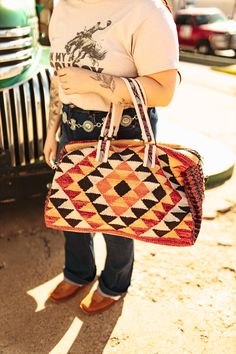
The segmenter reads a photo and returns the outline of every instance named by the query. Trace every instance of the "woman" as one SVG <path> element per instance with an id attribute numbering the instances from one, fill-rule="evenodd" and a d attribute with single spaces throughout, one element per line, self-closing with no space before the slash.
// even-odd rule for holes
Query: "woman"
<path id="1" fill-rule="evenodd" d="M 60 0 L 53 13 L 50 24 L 49 33 L 51 45 L 50 61 L 55 70 L 55 75 L 52 79 L 50 111 L 47 137 L 44 150 L 46 161 L 51 168 L 58 152 L 64 144 L 74 140 L 93 140 L 98 138 L 102 123 L 111 102 L 120 106 L 124 109 L 118 138 L 141 138 L 141 134 L 132 104 L 130 95 L 121 77 L 137 77 L 145 90 L 151 122 L 154 132 L 157 119 L 154 107 L 168 105 L 173 97 L 176 84 L 178 61 L 178 45 L 175 25 L 171 14 L 167 7 L 161 0 L 154 1 L 150 0 Z M 129 287 L 132 273 L 134 257 L 133 239 L 104 235 L 107 251 L 105 266 L 99 278 L 98 288 L 84 298 L 79 307 L 86 313 L 93 314 L 105 310 L 125 295 Z M 50 295 L 51 300 L 58 301 L 70 297 L 87 284 L 93 281 L 96 275 L 92 234 L 65 232 L 65 256 L 64 279 Z M 62 118 L 60 143 L 58 148 L 56 136 Z"/>

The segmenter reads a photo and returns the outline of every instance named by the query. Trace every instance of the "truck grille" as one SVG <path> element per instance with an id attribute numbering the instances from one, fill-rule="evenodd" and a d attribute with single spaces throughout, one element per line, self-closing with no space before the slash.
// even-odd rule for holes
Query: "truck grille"
<path id="1" fill-rule="evenodd" d="M 35 21 L 33 21 L 31 26 L 15 28 L 3 29 L 0 30 L 0 80 L 6 79 L 20 74 L 24 70 L 32 64 L 33 48 L 32 49 L 34 39 L 33 37 L 35 34 Z"/>
<path id="2" fill-rule="evenodd" d="M 0 105 L 1 109 L 0 116 L 0 151 L 8 151 L 10 156 L 11 161 L 10 163 L 11 167 L 20 166 L 37 162 L 40 162 L 43 158 L 43 146 L 46 136 L 47 114 L 49 103 L 49 96 L 50 80 L 52 73 L 51 69 L 43 69 L 31 79 L 19 85 L 15 85 L 11 89 L 7 88 L 0 91 Z"/>

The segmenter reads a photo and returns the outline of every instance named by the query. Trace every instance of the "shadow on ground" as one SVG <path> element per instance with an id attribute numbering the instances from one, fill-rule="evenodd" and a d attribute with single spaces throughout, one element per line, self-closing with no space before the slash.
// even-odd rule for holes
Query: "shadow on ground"
<path id="1" fill-rule="evenodd" d="M 0 353 L 9 354 L 22 353 L 26 354 L 67 353 L 71 349 L 70 353 L 88 353 L 98 354 L 102 353 L 122 312 L 123 301 L 119 302 L 108 312 L 89 317 L 82 313 L 79 308 L 79 303 L 89 290 L 89 287 L 84 289 L 69 301 L 58 304 L 47 301 L 44 305 L 47 295 L 45 291 L 49 293 L 54 280 L 61 272 L 63 261 L 63 235 L 56 231 L 45 229 L 43 225 L 43 198 L 36 198 L 8 204 L 0 204 L 2 230 L 0 234 L 0 273 L 1 281 L 0 300 L 1 304 L 0 315 L 1 320 L 0 347 Z"/>

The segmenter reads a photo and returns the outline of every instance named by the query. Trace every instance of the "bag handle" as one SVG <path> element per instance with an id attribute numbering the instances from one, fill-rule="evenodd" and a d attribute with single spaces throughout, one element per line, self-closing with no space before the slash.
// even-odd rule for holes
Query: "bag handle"
<path id="1" fill-rule="evenodd" d="M 143 140 L 145 145 L 144 154 L 144 161 L 143 165 L 146 166 L 155 167 L 156 143 L 152 129 L 145 100 L 145 93 L 143 88 L 141 84 L 138 80 L 131 78 L 122 78 L 126 85 L 131 96 L 138 119 L 141 130 Z M 102 128 L 97 148 L 96 160 L 106 162 L 108 157 L 111 139 L 114 138 L 119 128 L 121 120 L 123 108 L 119 105 L 111 104 L 110 109 L 107 115 Z"/>
<path id="2" fill-rule="evenodd" d="M 145 92 L 140 82 L 136 79 L 131 78 L 125 79 L 127 78 L 122 78 L 125 83 L 126 84 L 132 99 L 137 115 L 142 134 L 142 138 L 145 144 L 144 159 L 144 166 L 154 167 L 155 165 L 156 147 L 156 143 L 154 135 L 152 129 L 148 113 L 148 109 L 146 103 Z"/>
<path id="3" fill-rule="evenodd" d="M 110 141 L 114 138 L 116 134 L 115 131 L 117 130 L 118 131 L 120 123 L 123 110 L 123 107 L 120 105 L 115 105 L 111 103 L 108 113 L 104 121 L 100 134 L 98 141 L 97 151 L 96 156 L 96 161 L 102 161 L 106 162 L 108 157 L 108 154 L 110 146 Z M 121 118 L 117 120 L 117 117 Z M 118 124 L 118 129 L 117 127 Z"/>

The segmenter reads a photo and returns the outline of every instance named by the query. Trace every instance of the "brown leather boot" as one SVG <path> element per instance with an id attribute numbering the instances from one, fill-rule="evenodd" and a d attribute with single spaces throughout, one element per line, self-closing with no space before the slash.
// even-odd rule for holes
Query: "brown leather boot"
<path id="1" fill-rule="evenodd" d="M 59 301 L 67 299 L 71 297 L 77 293 L 78 291 L 78 290 L 82 289 L 85 285 L 77 285 L 67 282 L 69 281 L 64 280 L 60 282 L 50 295 L 49 298 L 50 300 L 58 302 Z"/>
<path id="2" fill-rule="evenodd" d="M 126 295 L 122 294 L 119 298 L 116 299 L 111 297 L 104 296 L 97 290 L 93 291 L 95 292 L 90 292 L 82 301 L 80 304 L 80 307 L 83 312 L 89 315 L 91 315 L 105 311 L 118 301 Z"/>

